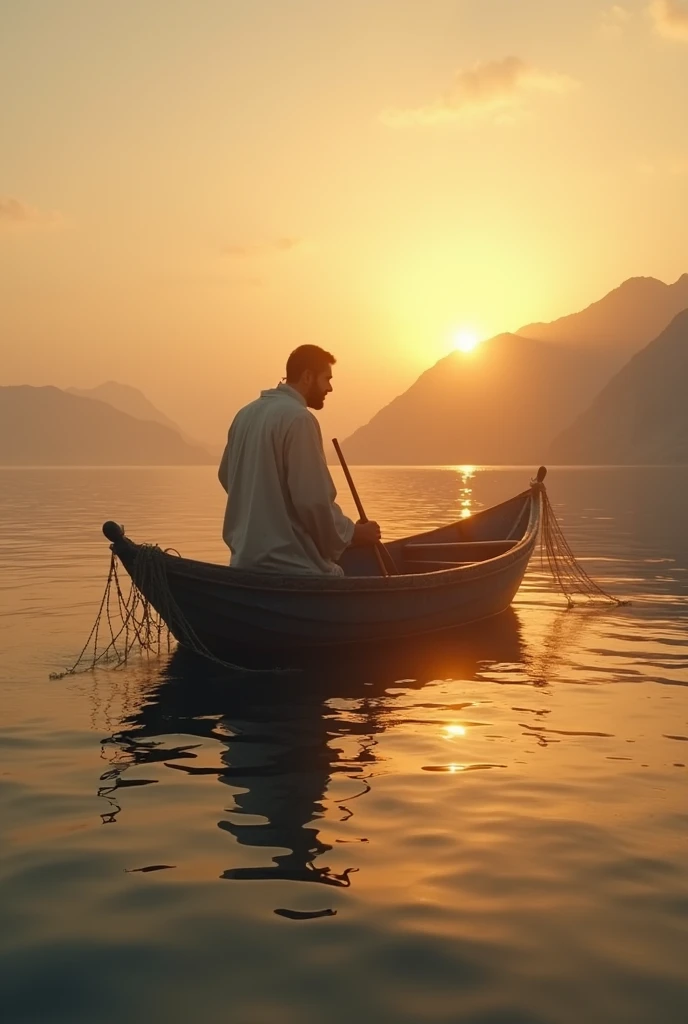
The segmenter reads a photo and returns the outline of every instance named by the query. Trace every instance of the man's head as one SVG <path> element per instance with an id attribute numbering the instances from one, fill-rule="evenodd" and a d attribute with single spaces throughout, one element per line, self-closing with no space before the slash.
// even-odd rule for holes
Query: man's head
<path id="1" fill-rule="evenodd" d="M 336 360 L 332 354 L 315 345 L 302 345 L 295 349 L 288 358 L 286 368 L 286 382 L 303 396 L 308 407 L 314 409 L 322 409 L 326 395 L 332 391 L 332 367 Z"/>

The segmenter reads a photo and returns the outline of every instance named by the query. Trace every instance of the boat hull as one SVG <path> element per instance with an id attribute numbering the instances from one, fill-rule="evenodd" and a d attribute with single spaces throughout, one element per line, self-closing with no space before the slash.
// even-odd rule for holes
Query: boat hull
<path id="1" fill-rule="evenodd" d="M 121 536 L 112 547 L 146 598 L 163 618 L 179 642 L 193 647 L 196 641 L 220 658 L 248 647 L 265 652 L 288 652 L 318 648 L 342 648 L 389 642 L 450 630 L 499 614 L 508 608 L 521 584 L 537 539 L 540 517 L 540 494 L 535 488 L 462 522 L 388 545 L 390 552 L 401 570 L 399 575 L 383 577 L 371 574 L 339 577 L 292 576 L 287 577 L 248 573 L 157 552 L 158 566 L 162 565 L 165 584 L 161 593 L 160 574 L 146 572 L 140 555 L 146 549 Z M 510 549 L 492 558 L 428 572 L 417 571 L 406 555 L 412 550 L 416 559 L 426 543 L 435 556 L 444 546 L 455 557 L 456 547 L 476 551 L 476 542 L 504 540 L 510 527 L 513 535 Z M 366 557 L 373 561 L 369 553 L 354 552 L 347 573 Z"/>

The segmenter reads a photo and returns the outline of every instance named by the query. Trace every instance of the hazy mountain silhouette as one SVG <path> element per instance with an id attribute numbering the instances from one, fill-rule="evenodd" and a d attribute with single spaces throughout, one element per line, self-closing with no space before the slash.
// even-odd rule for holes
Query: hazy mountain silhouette
<path id="1" fill-rule="evenodd" d="M 631 278 L 609 293 L 583 310 L 548 323 L 536 323 L 525 326 L 515 333 L 538 340 L 607 350 L 619 362 L 619 366 L 653 339 L 669 324 L 677 314 L 688 307 L 688 273 L 670 285 L 651 277 Z"/>
<path id="2" fill-rule="evenodd" d="M 223 448 L 217 444 L 207 443 L 189 434 L 150 401 L 144 393 L 135 387 L 114 381 L 108 381 L 90 389 L 80 389 L 72 387 L 66 389 L 69 393 L 106 402 L 115 408 L 139 419 L 161 423 L 180 434 L 188 444 L 206 449 L 211 453 L 214 459 L 219 460 Z"/>
<path id="3" fill-rule="evenodd" d="M 585 310 L 549 324 L 533 324 L 513 334 L 503 334 L 483 343 L 473 354 L 453 353 L 430 368 L 406 391 L 379 412 L 342 444 L 349 461 L 366 464 L 477 464 L 529 464 L 543 459 L 553 440 L 580 415 L 632 354 L 649 342 L 672 321 L 678 311 L 688 307 L 688 273 L 671 286 L 651 278 L 632 278 Z"/>
<path id="4" fill-rule="evenodd" d="M 344 442 L 343 451 L 353 463 L 393 464 L 529 464 L 542 460 L 553 436 L 565 427 L 598 390 L 595 355 L 561 345 L 554 345 L 505 333 L 485 342 L 472 354 L 454 352 L 430 368 L 408 389 Z"/>
<path id="5" fill-rule="evenodd" d="M 138 419 L 99 400 L 77 396 L 53 387 L 0 387 L 0 465 L 162 465 L 207 464 L 215 461 L 202 446 L 189 444 L 173 429 L 160 423 Z"/>
<path id="6" fill-rule="evenodd" d="M 107 381 L 93 388 L 85 389 L 70 387 L 64 390 L 70 393 L 82 397 L 103 401 L 122 412 L 139 419 L 161 423 L 183 435 L 181 428 L 164 413 L 157 408 L 138 388 L 114 381 Z"/>
<path id="7" fill-rule="evenodd" d="M 665 464 L 688 463 L 688 401 L 686 397 L 686 385 L 688 381 L 688 308 L 678 315 L 658 337 L 632 358 L 598 395 L 588 410 L 555 440 L 550 451 L 551 459 L 561 464 Z"/>

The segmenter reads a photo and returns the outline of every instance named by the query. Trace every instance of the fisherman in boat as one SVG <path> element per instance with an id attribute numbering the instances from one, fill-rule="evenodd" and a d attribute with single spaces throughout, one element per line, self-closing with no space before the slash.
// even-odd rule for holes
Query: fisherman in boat
<path id="1" fill-rule="evenodd" d="M 349 545 L 375 545 L 381 538 L 377 522 L 355 522 L 345 516 L 336 501 L 336 490 L 326 462 L 319 424 L 310 410 L 320 410 L 332 388 L 333 355 L 317 346 L 304 344 L 292 352 L 286 363 L 286 379 L 240 410 L 232 422 L 217 476 L 228 495 L 222 535 L 231 552 L 231 568 L 285 574 L 344 574 L 337 561 Z"/>

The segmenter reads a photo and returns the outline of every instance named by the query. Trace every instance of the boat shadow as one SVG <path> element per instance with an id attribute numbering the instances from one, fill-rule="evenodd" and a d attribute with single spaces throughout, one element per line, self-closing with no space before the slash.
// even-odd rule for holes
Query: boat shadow
<path id="1" fill-rule="evenodd" d="M 337 873 L 319 862 L 333 847 L 320 838 L 319 820 L 339 811 L 341 822 L 355 816 L 355 800 L 368 793 L 379 765 L 378 742 L 395 713 L 398 693 L 422 689 L 428 682 L 443 679 L 477 680 L 487 665 L 523 663 L 523 645 L 518 617 L 511 609 L 498 617 L 441 637 L 396 647 L 396 651 L 367 651 L 365 658 L 333 659 L 322 653 L 318 664 L 300 672 L 279 674 L 231 673 L 179 647 L 142 698 L 139 708 L 125 717 L 107 741 L 117 749 L 116 766 L 106 775 L 110 794 L 114 788 L 118 802 L 108 821 L 122 813 L 127 768 L 155 763 L 191 777 L 212 775 L 232 789 L 233 806 L 216 825 L 241 846 L 265 851 L 265 865 L 231 866 L 220 877 L 231 880 L 279 879 L 348 887 L 352 868 Z M 199 745 L 221 744 L 215 768 L 194 765 Z M 331 796 L 330 787 L 341 777 L 351 780 L 352 795 L 339 801 Z"/>

